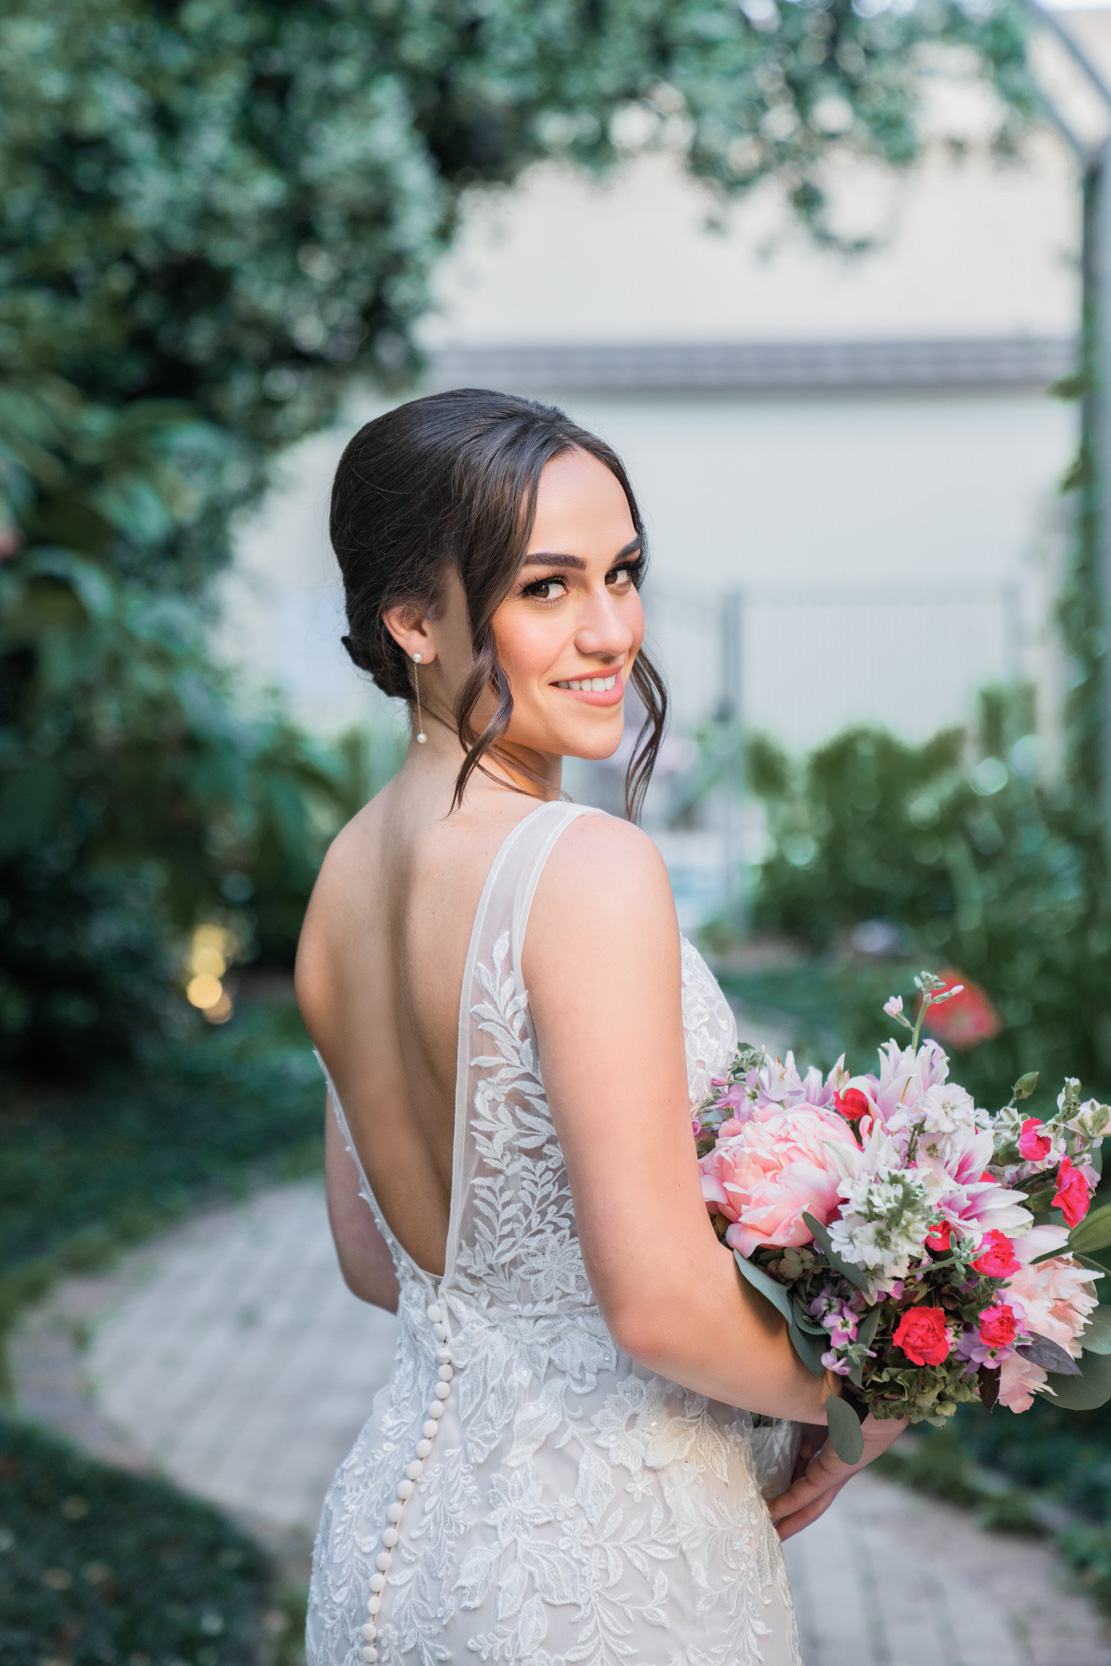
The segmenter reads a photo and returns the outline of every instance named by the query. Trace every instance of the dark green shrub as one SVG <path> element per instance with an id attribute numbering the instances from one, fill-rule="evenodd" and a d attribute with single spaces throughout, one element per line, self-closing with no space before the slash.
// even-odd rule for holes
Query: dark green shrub
<path id="1" fill-rule="evenodd" d="M 0 1666 L 30 1666 L 48 1659 L 63 1659 L 71 1666 L 101 1666 L 107 1662 L 181 1662 L 183 1666 L 270 1666 L 288 1622 L 277 1597 L 274 1573 L 263 1552 L 211 1508 L 157 1481 L 135 1477 L 92 1461 L 42 1433 L 0 1415 Z"/>
<path id="2" fill-rule="evenodd" d="M 790 1005 L 792 985 L 823 1025 L 828 1044 L 850 1045 L 857 1066 L 892 1030 L 880 1007 L 888 992 L 913 995 L 912 976 L 920 965 L 954 968 L 985 989 L 1003 1021 L 1000 1035 L 954 1057 L 954 1075 L 989 1102 L 1002 1102 L 1018 1075 L 1035 1068 L 1042 1074 L 1042 1092 L 1075 1074 L 1094 1092 L 1111 1087 L 1111 1019 L 1105 994 L 1111 982 L 1111 929 L 1093 892 L 1088 859 L 1073 839 L 1070 801 L 1038 783 L 1031 769 L 1033 742 L 1022 733 L 1022 703 L 986 695 L 979 734 L 970 745 L 954 730 L 915 747 L 881 731 L 861 729 L 839 736 L 801 763 L 793 763 L 764 741 L 752 747 L 749 780 L 767 807 L 773 848 L 758 873 L 752 905 L 753 927 L 794 937 L 825 956 L 826 967 L 779 975 L 780 1001 L 773 1000 L 774 977 L 737 983 L 738 994 L 763 989 L 765 1003 Z M 905 927 L 908 951 L 902 961 L 880 962 L 846 953 L 852 927 L 880 917 Z"/>

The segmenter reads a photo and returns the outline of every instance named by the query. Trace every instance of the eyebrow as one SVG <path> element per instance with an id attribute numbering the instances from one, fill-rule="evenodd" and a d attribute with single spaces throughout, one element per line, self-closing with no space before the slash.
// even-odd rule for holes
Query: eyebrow
<path id="1" fill-rule="evenodd" d="M 526 555 L 523 565 L 548 566 L 573 570 L 586 570 L 587 562 L 581 557 L 564 553 L 555 553 L 533 552 Z M 640 551 L 642 541 L 639 535 L 619 550 L 613 559 L 616 562 Z"/>

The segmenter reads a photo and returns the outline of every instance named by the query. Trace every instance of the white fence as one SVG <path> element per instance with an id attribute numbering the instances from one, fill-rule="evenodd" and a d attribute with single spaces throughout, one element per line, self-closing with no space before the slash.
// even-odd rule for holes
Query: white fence
<path id="1" fill-rule="evenodd" d="M 945 591 L 911 587 L 749 588 L 713 595 L 652 586 L 646 586 L 647 640 L 667 678 L 672 702 L 672 732 L 683 733 L 717 715 L 738 718 L 746 729 L 766 731 L 793 749 L 808 749 L 855 722 L 881 723 L 907 739 L 919 739 L 970 716 L 978 687 L 1021 676 L 1023 640 L 1021 597 L 1017 583 Z"/>

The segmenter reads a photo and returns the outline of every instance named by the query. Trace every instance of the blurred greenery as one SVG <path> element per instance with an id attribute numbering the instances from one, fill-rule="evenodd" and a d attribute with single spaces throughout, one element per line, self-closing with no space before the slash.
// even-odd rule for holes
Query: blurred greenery
<path id="1" fill-rule="evenodd" d="M 969 732 L 953 729 L 916 746 L 878 729 L 857 729 L 840 735 L 803 760 L 792 760 L 768 740 L 756 739 L 747 746 L 746 781 L 767 812 L 770 849 L 756 874 L 749 907 L 752 930 L 793 939 L 812 957 L 804 964 L 769 973 L 725 975 L 739 998 L 795 1016 L 818 1055 L 847 1045 L 858 1062 L 891 1034 L 881 1003 L 893 992 L 913 997 L 913 974 L 923 966 L 953 968 L 985 990 L 1003 1022 L 999 1035 L 955 1055 L 955 1074 L 988 1103 L 1003 1103 L 1020 1073 L 1041 1071 L 1041 1093 L 1056 1092 L 1065 1075 L 1078 1075 L 1093 1092 L 1111 1090 L 1111 1018 L 1105 997 L 1111 976 L 1111 933 L 1101 909 L 1093 906 L 1090 866 L 1075 837 L 1071 795 L 1066 786 L 1041 780 L 1029 698 L 1023 691 L 989 690 L 982 696 L 978 721 Z M 869 921 L 885 921 L 898 951 L 885 957 L 861 953 L 853 944 L 854 929 Z"/>
<path id="2" fill-rule="evenodd" d="M 163 1482 L 126 1474 L 78 1454 L 50 1436 L 0 1415 L 0 1666 L 32 1666 L 39 1661 L 64 1660 L 68 1666 L 101 1666 L 105 1662 L 190 1662 L 194 1666 L 293 1666 L 297 1658 L 297 1595 L 282 1588 L 266 1555 L 211 1507 L 184 1496 Z"/>
<path id="3" fill-rule="evenodd" d="M 45 1292 L 59 1274 L 101 1266 L 122 1247 L 175 1220 L 190 1207 L 241 1193 L 253 1182 L 315 1172 L 322 1162 L 322 1080 L 291 995 L 243 1002 L 228 1025 L 212 1029 L 194 1014 L 190 1034 L 154 1053 L 142 1066 L 116 1067 L 92 1087 L 20 1091 L 0 1115 L 0 1347 L 21 1306 Z"/>
<path id="4" fill-rule="evenodd" d="M 742 9 L 727 0 L 616 0 L 602 8 L 567 0 L 261 4 L 259 0 L 64 0 L 49 10 L 18 0 L 0 18 L 0 762 L 0 1067 L 82 1076 L 166 1038 L 181 1007 L 171 986 L 182 933 L 198 920 L 225 920 L 247 954 L 288 963 L 308 889 L 329 833 L 393 767 L 380 746 L 352 738 L 329 750 L 306 739 L 276 710 L 248 716 L 233 682 L 209 658 L 210 580 L 227 560 L 230 516 L 259 497 L 273 455 L 332 418 L 354 375 L 400 388 L 419 365 L 412 331 L 429 304 L 429 274 L 456 231 L 463 194 L 480 184 L 510 184 L 529 163 L 551 156 L 600 170 L 634 149 L 669 146 L 723 201 L 773 176 L 817 237 L 832 237 L 823 188 L 824 161 L 842 148 L 906 166 L 920 150 L 920 101 L 941 47 L 957 47 L 1000 92 L 998 149 L 1012 154 L 1033 111 L 1021 7 L 940 1 L 865 18 L 847 0 Z"/>

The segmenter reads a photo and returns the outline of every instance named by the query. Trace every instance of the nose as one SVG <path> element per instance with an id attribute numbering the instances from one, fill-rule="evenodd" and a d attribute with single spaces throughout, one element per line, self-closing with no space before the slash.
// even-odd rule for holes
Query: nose
<path id="1" fill-rule="evenodd" d="M 574 637 L 576 649 L 585 656 L 615 662 L 625 659 L 637 640 L 637 623 L 643 617 L 639 598 L 634 591 L 632 596 L 614 596 L 607 587 L 602 593 L 595 592 L 590 595 Z"/>

